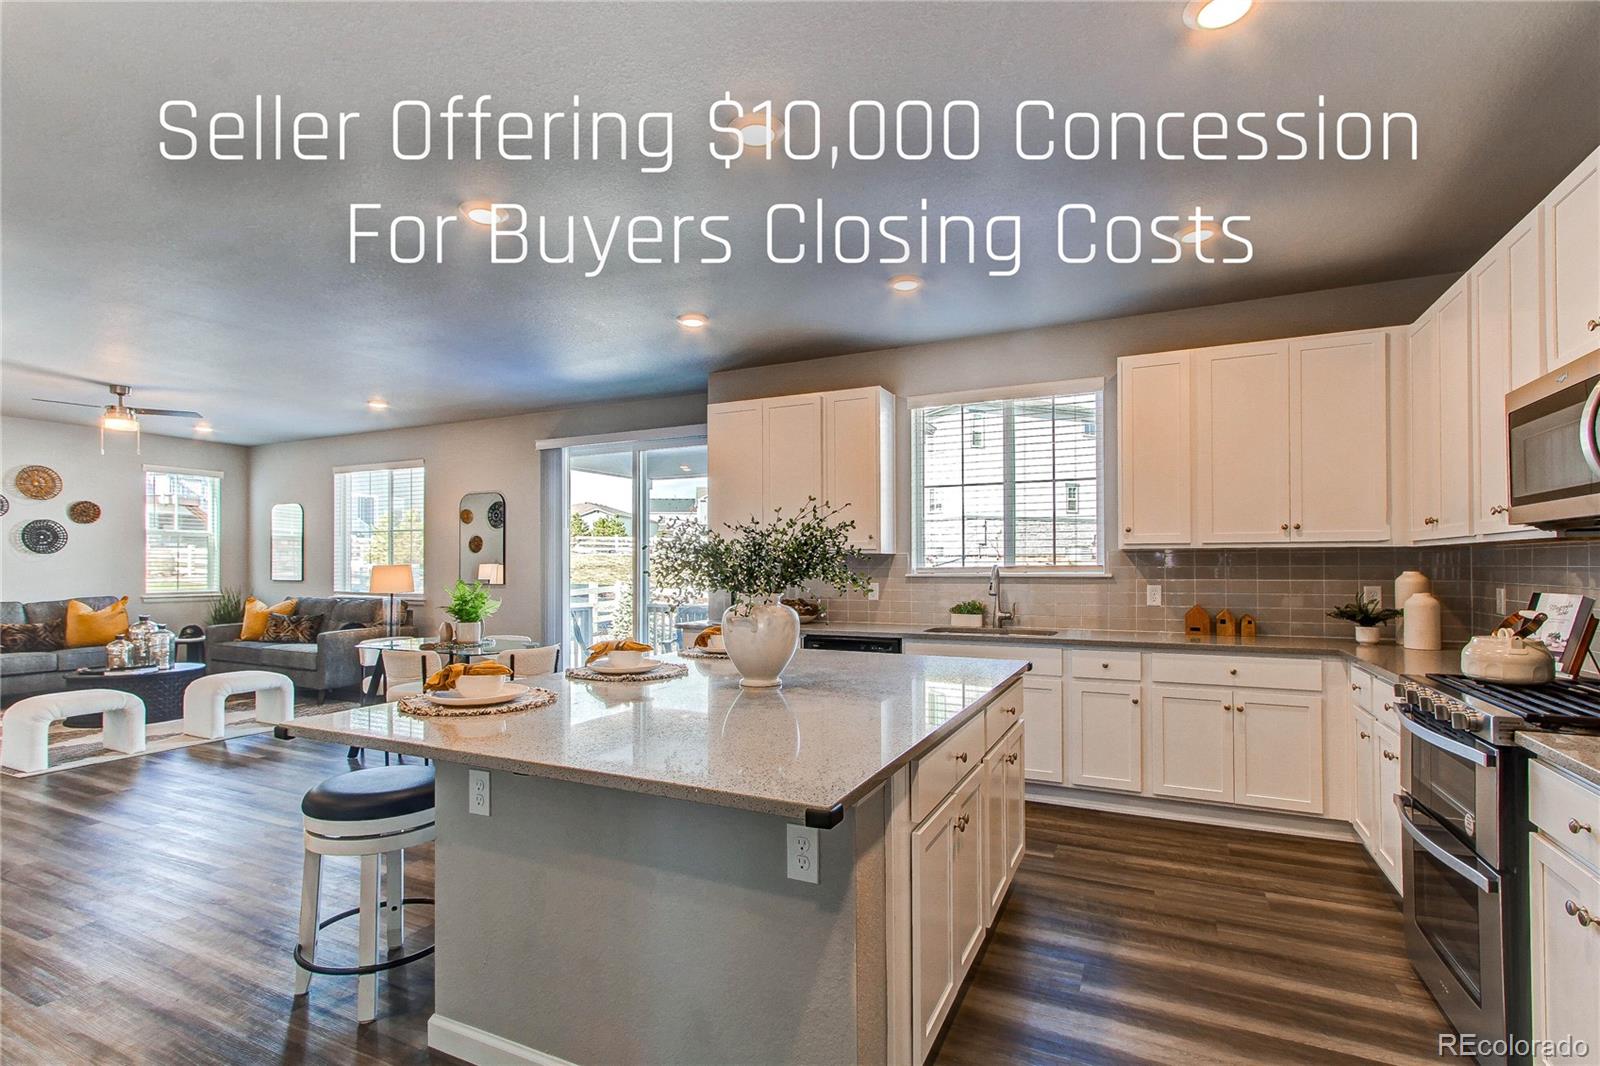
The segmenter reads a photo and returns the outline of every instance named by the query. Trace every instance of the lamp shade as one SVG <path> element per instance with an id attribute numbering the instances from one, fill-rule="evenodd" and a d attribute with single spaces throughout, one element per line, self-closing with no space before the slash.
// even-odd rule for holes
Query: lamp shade
<path id="1" fill-rule="evenodd" d="M 383 594 L 412 593 L 416 591 L 413 570 L 411 564 L 383 564 L 372 567 L 369 589 L 370 593 Z"/>
<path id="2" fill-rule="evenodd" d="M 505 568 L 503 564 L 493 563 L 480 563 L 477 570 L 477 580 L 490 585 L 503 585 L 505 578 Z"/>

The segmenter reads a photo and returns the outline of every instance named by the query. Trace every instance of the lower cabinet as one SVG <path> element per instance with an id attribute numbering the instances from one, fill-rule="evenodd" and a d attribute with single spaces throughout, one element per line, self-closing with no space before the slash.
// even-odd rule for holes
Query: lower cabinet
<path id="1" fill-rule="evenodd" d="M 1600 1046 L 1600 876 L 1569 856 L 1538 832 L 1530 837 L 1530 900 L 1534 1045 L 1544 1051 L 1543 1041 L 1570 1040 L 1573 1046 L 1581 1040 L 1592 1056 Z M 1594 1059 L 1557 1055 L 1553 1047 L 1534 1060 L 1542 1064 L 1588 1062 Z"/>
<path id="2" fill-rule="evenodd" d="M 970 773 L 954 792 L 913 831 L 911 858 L 912 896 L 912 998 L 915 1014 L 918 1063 L 922 1061 L 941 1028 L 985 928 L 981 803 L 982 773 Z"/>
<path id="3" fill-rule="evenodd" d="M 1353 708 L 1352 748 L 1354 771 L 1354 787 L 1352 825 L 1370 854 L 1374 851 L 1374 842 L 1378 829 L 1378 744 L 1376 719 L 1368 712 L 1359 708 Z"/>
<path id="4" fill-rule="evenodd" d="M 1151 791 L 1156 795 L 1216 802 L 1232 802 L 1234 792 L 1234 731 L 1231 693 L 1221 690 L 1165 685 L 1150 686 Z"/>
<path id="5" fill-rule="evenodd" d="M 1400 790 L 1400 738 L 1397 730 L 1385 723 L 1380 723 L 1374 715 L 1358 706 L 1352 709 L 1353 802 L 1352 807 L 1352 825 L 1372 859 L 1397 891 L 1401 888 L 1400 859 L 1401 837 L 1400 818 L 1393 798 Z"/>
<path id="6" fill-rule="evenodd" d="M 1378 793 L 1376 798 L 1378 830 L 1373 857 L 1380 869 L 1397 891 L 1403 891 L 1401 851 L 1402 850 L 1400 812 L 1393 798 L 1401 792 L 1400 768 L 1401 764 L 1401 740 L 1398 729 L 1379 722 L 1377 733 L 1377 771 Z"/>
<path id="7" fill-rule="evenodd" d="M 1066 732 L 1067 784 L 1072 785 L 1139 793 L 1143 787 L 1143 719 L 1140 703 L 1141 686 L 1137 682 L 1101 681 L 1073 681 L 1069 689 L 1066 712 Z"/>
<path id="8" fill-rule="evenodd" d="M 1000 904 L 1020 864 L 1024 849 L 1024 771 L 1023 728 L 1017 726 L 1010 729 L 985 757 L 983 790 L 986 911 L 986 923 L 992 925 Z"/>
<path id="9" fill-rule="evenodd" d="M 1305 813 L 1319 813 L 1323 810 L 1322 705 L 1321 696 L 1301 693 L 1154 684 L 1150 686 L 1151 793 L 1157 795 Z"/>
<path id="10" fill-rule="evenodd" d="M 1055 783 L 1064 781 L 1062 729 L 1063 720 L 1062 683 L 1060 678 L 1038 676 L 1031 672 L 1023 679 L 1024 699 L 1024 717 L 1030 741 L 1026 751 L 1026 776 L 1031 779 Z"/>

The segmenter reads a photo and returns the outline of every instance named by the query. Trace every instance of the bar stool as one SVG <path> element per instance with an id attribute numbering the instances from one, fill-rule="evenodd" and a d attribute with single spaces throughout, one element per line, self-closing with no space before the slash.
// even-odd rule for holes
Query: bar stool
<path id="1" fill-rule="evenodd" d="M 378 961 L 377 928 L 380 908 L 385 920 L 385 945 L 390 952 L 404 944 L 403 905 L 432 905 L 433 899 L 404 896 L 403 849 L 435 839 L 434 772 L 432 766 L 396 765 L 360 769 L 328 778 L 307 792 L 302 800 L 305 851 L 294 995 L 307 993 L 312 975 L 358 976 L 358 1023 L 375 1019 L 377 973 L 431 955 L 433 946 L 396 958 Z M 321 864 L 323 855 L 360 856 L 360 905 L 319 921 Z M 358 957 L 356 966 L 326 966 L 315 963 L 317 931 L 351 916 L 358 916 Z M 382 868 L 381 905 L 379 877 Z"/>

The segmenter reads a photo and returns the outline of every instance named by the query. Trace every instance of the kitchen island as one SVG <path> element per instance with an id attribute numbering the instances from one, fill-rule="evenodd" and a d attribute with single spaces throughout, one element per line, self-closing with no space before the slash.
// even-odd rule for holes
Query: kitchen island
<path id="1" fill-rule="evenodd" d="M 287 727 L 298 736 L 432 758 L 436 763 L 436 992 L 429 1044 L 474 1063 L 919 1062 L 937 1033 L 1020 859 L 1022 818 L 1020 681 L 1025 662 L 801 651 L 777 690 L 743 690 L 726 660 L 693 660 L 683 678 L 651 683 L 590 683 L 553 675 L 533 682 L 558 694 L 556 704 L 536 710 L 463 718 L 418 718 L 387 704 L 295 720 Z M 467 813 L 471 769 L 490 771 L 489 817 Z"/>

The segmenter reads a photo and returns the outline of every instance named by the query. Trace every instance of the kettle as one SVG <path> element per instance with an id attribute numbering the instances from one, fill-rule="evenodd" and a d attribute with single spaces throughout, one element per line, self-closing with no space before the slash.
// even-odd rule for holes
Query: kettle
<path id="1" fill-rule="evenodd" d="M 1461 671 L 1468 677 L 1510 684 L 1541 684 L 1553 681 L 1555 674 L 1555 664 L 1552 655 L 1540 641 L 1522 638 L 1509 628 L 1500 628 L 1491 635 L 1473 637 L 1461 651 Z"/>

